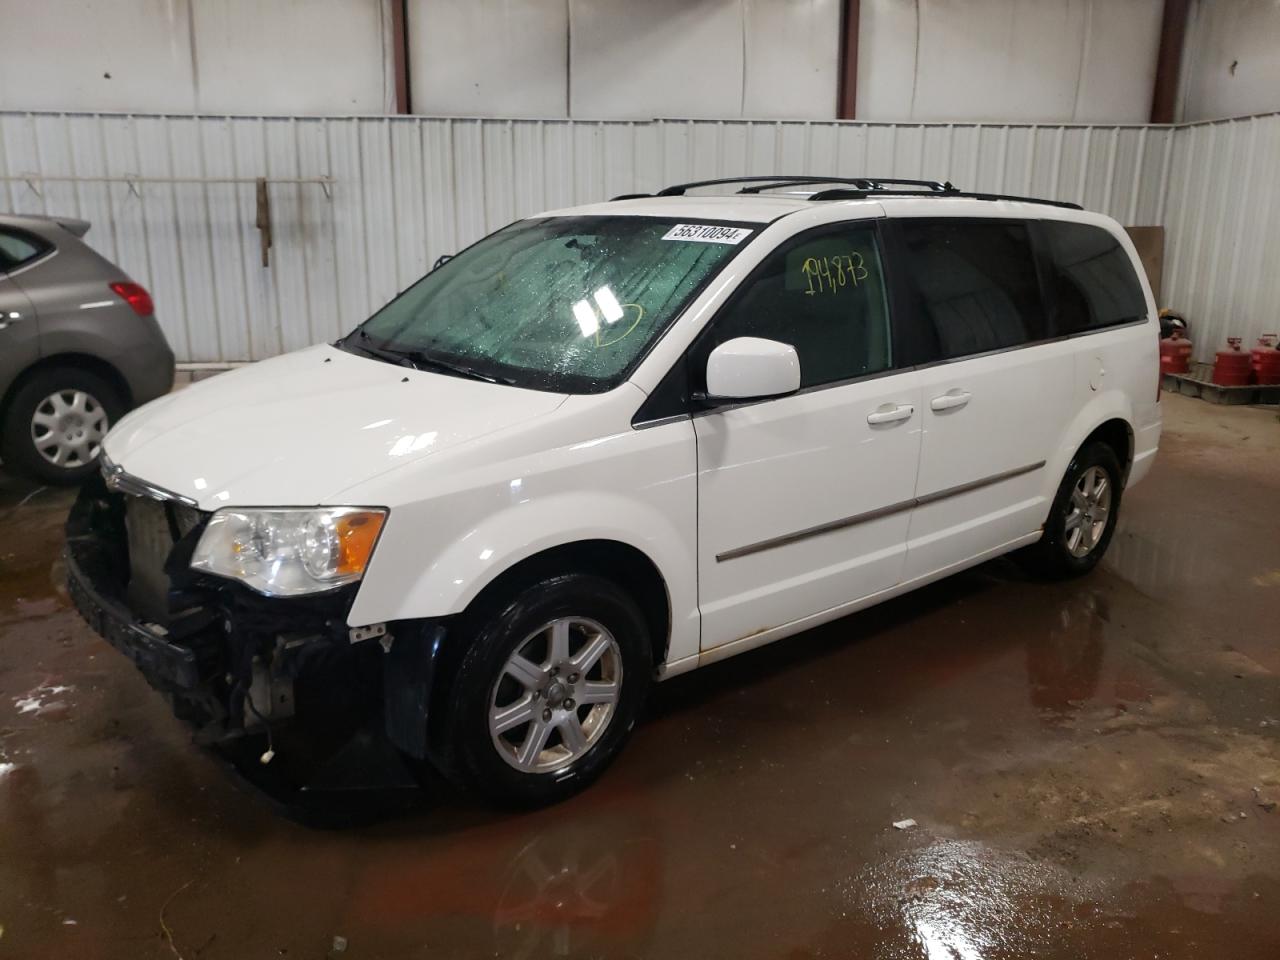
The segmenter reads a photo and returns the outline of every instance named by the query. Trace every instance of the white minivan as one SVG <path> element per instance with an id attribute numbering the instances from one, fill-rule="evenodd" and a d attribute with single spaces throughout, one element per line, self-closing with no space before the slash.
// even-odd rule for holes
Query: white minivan
<path id="1" fill-rule="evenodd" d="M 1093 569 L 1110 542 L 1123 492 L 1149 471 L 1160 437 L 1157 312 L 1133 246 L 1117 222 L 1069 204 L 969 193 L 934 182 L 784 176 L 704 182 L 528 217 L 485 238 L 436 268 L 343 338 L 203 381 L 130 413 L 105 438 L 101 478 L 85 488 L 68 521 L 69 588 L 81 613 L 213 742 L 365 704 L 393 745 L 484 796 L 521 805 L 556 801 L 589 783 L 622 748 L 653 680 L 673 676 L 812 627 L 1016 549 L 1046 575 L 1073 576 Z"/>

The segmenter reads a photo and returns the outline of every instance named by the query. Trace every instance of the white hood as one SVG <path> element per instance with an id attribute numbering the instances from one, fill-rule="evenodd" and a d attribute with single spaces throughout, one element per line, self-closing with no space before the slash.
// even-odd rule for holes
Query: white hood
<path id="1" fill-rule="evenodd" d="M 565 395 L 533 391 L 392 365 L 321 345 L 212 377 L 140 408 L 121 420 L 104 441 L 106 455 L 129 474 L 195 501 L 206 511 L 226 506 L 302 506 L 329 503 L 344 490 L 385 471 L 555 410 L 565 399 Z"/>

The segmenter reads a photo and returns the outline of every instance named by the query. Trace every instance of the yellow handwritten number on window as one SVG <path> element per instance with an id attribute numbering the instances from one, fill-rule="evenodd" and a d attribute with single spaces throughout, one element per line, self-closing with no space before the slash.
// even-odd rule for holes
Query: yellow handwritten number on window
<path id="1" fill-rule="evenodd" d="M 836 293 L 845 288 L 855 288 L 870 275 L 860 252 L 852 251 L 848 254 L 835 256 L 811 257 L 805 259 L 802 265 L 802 271 L 806 277 L 808 285 L 805 294 Z"/>

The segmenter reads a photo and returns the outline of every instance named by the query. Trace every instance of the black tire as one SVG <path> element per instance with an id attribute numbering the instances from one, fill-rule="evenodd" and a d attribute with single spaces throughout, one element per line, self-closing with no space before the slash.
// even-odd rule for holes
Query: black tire
<path id="1" fill-rule="evenodd" d="M 96 469 L 96 454 L 91 458 L 80 458 L 69 466 L 58 466 L 42 455 L 32 435 L 32 424 L 38 408 L 49 397 L 57 393 L 78 391 L 91 397 L 95 408 L 105 412 L 107 429 L 125 413 L 126 404 L 117 387 L 96 373 L 72 367 L 48 367 L 28 376 L 13 396 L 0 427 L 0 456 L 8 470 L 48 484 L 75 484 L 81 482 Z"/>
<path id="2" fill-rule="evenodd" d="M 464 788 L 502 806 L 535 807 L 560 801 L 589 785 L 619 753 L 634 726 L 648 691 L 653 665 L 650 640 L 643 616 L 632 598 L 612 581 L 588 574 L 568 573 L 544 578 L 525 587 L 515 597 L 495 605 L 472 619 L 476 631 L 462 641 L 468 645 L 449 683 L 444 715 L 440 719 L 448 754 L 445 772 Z M 503 755 L 490 732 L 490 710 L 502 684 L 512 683 L 504 673 L 509 657 L 527 645 L 540 628 L 560 618 L 586 618 L 605 628 L 616 643 L 616 652 L 601 658 L 601 668 L 609 662 L 622 665 L 619 693 L 611 714 L 582 754 L 560 766 L 540 773 L 518 769 Z M 506 734 L 518 741 L 528 736 L 531 728 L 523 725 Z M 574 704 L 573 714 L 590 718 L 594 706 Z M 536 706 L 539 716 L 549 709 L 548 686 Z M 547 752 L 565 748 L 555 732 L 547 742 Z M 570 700 L 555 700 L 559 709 L 553 715 L 565 719 Z M 574 682 L 580 684 L 588 680 L 586 673 Z M 551 699 L 563 694 L 558 687 Z M 566 683 L 571 675 L 561 674 Z"/>
<path id="3" fill-rule="evenodd" d="M 1116 527 L 1123 493 L 1122 468 L 1112 448 L 1105 443 L 1093 442 L 1081 448 L 1069 464 L 1048 515 L 1041 540 L 1024 551 L 1020 557 L 1033 572 L 1050 579 L 1067 579 L 1087 574 L 1100 562 L 1108 547 Z M 1111 497 L 1105 526 L 1092 547 L 1082 556 L 1075 556 L 1069 546 L 1070 536 L 1066 523 L 1073 513 L 1073 492 L 1083 476 L 1094 467 L 1104 472 L 1110 485 Z"/>

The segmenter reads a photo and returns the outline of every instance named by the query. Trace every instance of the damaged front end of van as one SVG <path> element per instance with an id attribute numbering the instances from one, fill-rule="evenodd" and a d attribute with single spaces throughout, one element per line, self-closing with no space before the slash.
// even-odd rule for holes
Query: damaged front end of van
<path id="1" fill-rule="evenodd" d="M 440 622 L 416 621 L 352 628 L 347 621 L 361 574 L 385 520 L 386 510 L 342 508 L 204 511 L 187 498 L 133 478 L 109 461 L 82 489 L 66 522 L 67 585 L 73 604 L 92 628 L 136 665 L 149 684 L 167 698 L 175 714 L 194 729 L 196 742 L 213 747 L 262 743 L 251 752 L 267 763 L 274 757 L 275 735 L 292 727 L 329 735 L 374 728 L 407 754 L 426 757 L 426 702 L 434 656 L 445 628 Z"/>

